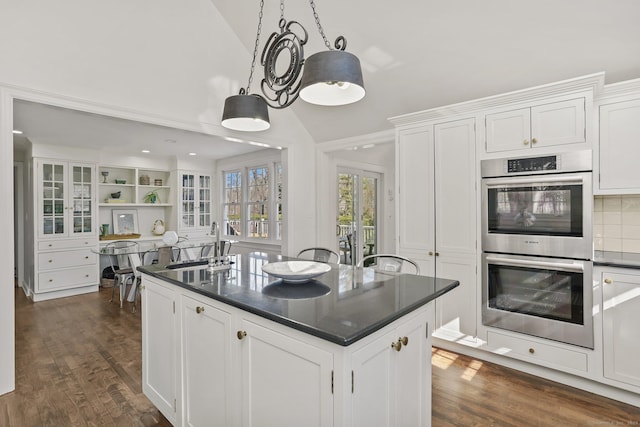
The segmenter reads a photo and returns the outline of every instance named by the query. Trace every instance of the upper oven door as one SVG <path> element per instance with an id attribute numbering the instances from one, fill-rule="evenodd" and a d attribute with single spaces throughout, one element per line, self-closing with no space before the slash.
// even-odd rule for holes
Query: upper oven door
<path id="1" fill-rule="evenodd" d="M 587 172 L 513 177 L 487 178 L 482 180 L 482 215 L 483 231 L 482 242 L 484 251 L 564 257 L 582 259 L 592 259 L 592 172 Z"/>

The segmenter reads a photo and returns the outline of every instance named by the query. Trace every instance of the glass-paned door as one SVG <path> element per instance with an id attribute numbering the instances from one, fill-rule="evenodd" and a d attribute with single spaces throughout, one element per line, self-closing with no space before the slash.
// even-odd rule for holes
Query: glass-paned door
<path id="1" fill-rule="evenodd" d="M 196 216 L 195 209 L 196 205 L 195 198 L 196 191 L 195 186 L 196 183 L 194 174 L 182 174 L 181 199 L 181 223 L 184 228 L 194 227 L 196 223 Z"/>
<path id="2" fill-rule="evenodd" d="M 199 182 L 199 189 L 198 193 L 199 197 L 198 202 L 199 209 L 198 214 L 198 225 L 201 227 L 208 227 L 211 223 L 211 177 L 204 175 L 200 175 L 198 180 Z"/>
<path id="3" fill-rule="evenodd" d="M 337 232 L 341 258 L 341 262 L 354 265 L 365 256 L 378 253 L 378 211 L 380 174 L 361 170 L 345 169 L 340 169 L 338 173 L 338 193 Z"/>
<path id="4" fill-rule="evenodd" d="M 70 230 L 70 234 L 92 233 L 94 229 L 94 212 L 92 203 L 94 186 L 93 177 L 93 167 L 84 165 L 71 165 L 72 215 L 72 227 Z"/>
<path id="5" fill-rule="evenodd" d="M 65 202 L 66 164 L 58 163 L 42 163 L 41 187 L 42 185 L 42 209 L 41 213 L 42 217 L 41 231 L 41 235 L 50 237 L 66 234 L 65 213 L 66 215 Z"/>

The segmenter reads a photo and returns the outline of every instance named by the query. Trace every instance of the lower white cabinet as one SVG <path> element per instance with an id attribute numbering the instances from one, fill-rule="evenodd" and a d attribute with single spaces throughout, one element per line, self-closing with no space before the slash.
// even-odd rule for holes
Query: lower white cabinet
<path id="1" fill-rule="evenodd" d="M 174 426 L 186 426 L 391 426 L 397 425 L 430 426 L 431 410 L 431 344 L 427 322 L 434 317 L 434 307 L 430 303 L 351 345 L 346 347 L 312 336 L 143 274 L 142 296 L 143 336 L 143 392 Z"/>
<path id="2" fill-rule="evenodd" d="M 602 297 L 603 351 L 604 377 L 613 380 L 640 387 L 640 365 L 637 358 L 640 353 L 640 341 L 638 337 L 638 326 L 640 322 L 640 270 L 601 267 L 596 270 L 601 281 Z"/>

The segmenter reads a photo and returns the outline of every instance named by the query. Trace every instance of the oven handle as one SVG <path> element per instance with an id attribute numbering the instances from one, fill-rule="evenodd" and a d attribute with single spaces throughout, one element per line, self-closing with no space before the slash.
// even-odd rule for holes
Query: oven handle
<path id="1" fill-rule="evenodd" d="M 536 267 L 554 270 L 562 270 L 580 272 L 584 272 L 584 264 L 573 264 L 557 262 L 549 262 L 528 260 L 504 258 L 491 256 L 487 256 L 486 261 L 490 263 L 496 263 L 500 265 L 521 266 L 525 266 Z"/>
<path id="2" fill-rule="evenodd" d="M 555 175 L 551 176 L 540 176 L 530 177 L 532 176 L 516 178 L 518 177 L 500 178 L 485 178 L 486 186 L 488 187 L 492 187 L 508 185 L 513 185 L 530 184 L 537 185 L 541 183 L 566 183 L 571 182 L 580 183 L 584 183 L 584 176 L 580 175 Z"/>

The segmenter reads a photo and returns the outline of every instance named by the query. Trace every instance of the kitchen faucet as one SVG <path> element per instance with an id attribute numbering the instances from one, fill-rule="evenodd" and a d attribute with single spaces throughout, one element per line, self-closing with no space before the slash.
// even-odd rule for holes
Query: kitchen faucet
<path id="1" fill-rule="evenodd" d="M 215 263 L 218 264 L 220 256 L 219 250 L 220 248 L 220 240 L 219 229 L 218 225 L 216 221 L 213 221 L 211 225 L 211 235 L 215 237 L 215 241 L 214 252 Z"/>

